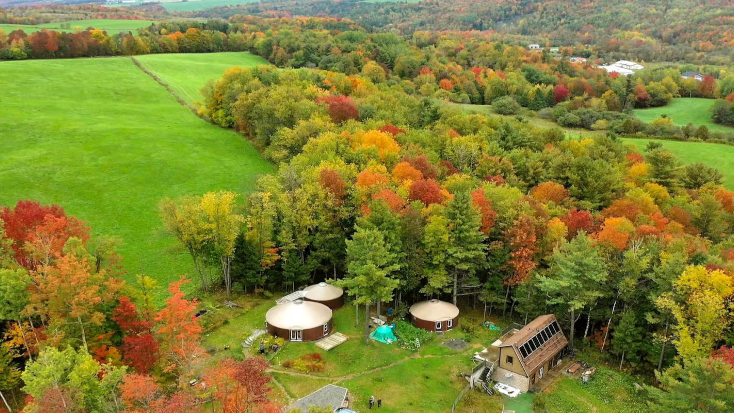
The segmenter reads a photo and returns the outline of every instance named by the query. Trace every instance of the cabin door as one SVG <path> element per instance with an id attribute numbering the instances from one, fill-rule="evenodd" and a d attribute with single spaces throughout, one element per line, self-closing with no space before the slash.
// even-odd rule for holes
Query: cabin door
<path id="1" fill-rule="evenodd" d="M 290 330 L 290 341 L 302 341 L 303 336 L 302 335 L 302 330 Z"/>

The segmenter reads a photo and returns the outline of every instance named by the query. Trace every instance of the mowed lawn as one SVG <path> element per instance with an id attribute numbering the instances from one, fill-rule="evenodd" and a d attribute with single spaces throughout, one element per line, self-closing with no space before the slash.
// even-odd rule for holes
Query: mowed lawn
<path id="1" fill-rule="evenodd" d="M 135 58 L 147 69 L 153 73 L 172 88 L 177 94 L 189 103 L 201 101 L 203 97 L 200 91 L 209 79 L 219 79 L 227 69 L 235 66 L 248 67 L 270 64 L 265 59 L 247 52 L 224 52 L 222 53 L 194 54 L 164 54 L 139 56 Z"/>
<path id="2" fill-rule="evenodd" d="M 661 115 L 666 115 L 671 118 L 674 124 L 678 126 L 684 126 L 691 123 L 697 126 L 706 125 L 711 130 L 721 131 L 734 133 L 734 128 L 719 125 L 712 123 L 710 109 L 716 101 L 712 99 L 694 98 L 677 98 L 672 100 L 669 105 L 662 107 L 635 110 L 634 114 L 644 122 L 649 123 L 661 117 Z"/>
<path id="3" fill-rule="evenodd" d="M 730 190 L 734 190 L 734 146 L 709 143 L 655 140 L 660 143 L 667 149 L 674 153 L 683 164 L 688 164 L 701 162 L 717 169 L 724 174 L 724 186 Z M 642 152 L 650 140 L 644 139 L 628 139 L 626 138 L 622 141 L 634 144 Z"/>
<path id="4" fill-rule="evenodd" d="M 16 29 L 21 29 L 28 34 L 44 29 L 53 30 L 59 32 L 74 32 L 76 27 L 84 30 L 90 27 L 106 31 L 110 35 L 114 35 L 123 32 L 131 32 L 135 35 L 138 28 L 147 27 L 156 22 L 148 20 L 131 20 L 109 19 L 94 19 L 92 20 L 77 20 L 73 21 L 49 23 L 36 25 L 24 25 L 0 24 L 0 28 L 7 34 Z"/>
<path id="5" fill-rule="evenodd" d="M 58 204 L 90 225 L 94 235 L 106 234 L 122 237 L 123 243 L 120 249 L 130 280 L 139 272 L 156 278 L 163 286 L 183 273 L 191 274 L 196 285 L 196 278 L 189 257 L 178 250 L 173 239 L 163 234 L 157 207 L 161 199 L 216 190 L 232 190 L 242 194 L 253 190 L 257 177 L 274 170 L 245 139 L 233 132 L 216 127 L 194 116 L 163 88 L 126 58 L 100 59 L 40 60 L 2 63 L 0 74 L 0 166 L 0 205 L 13 205 L 21 199 L 37 200 L 44 204 Z"/>

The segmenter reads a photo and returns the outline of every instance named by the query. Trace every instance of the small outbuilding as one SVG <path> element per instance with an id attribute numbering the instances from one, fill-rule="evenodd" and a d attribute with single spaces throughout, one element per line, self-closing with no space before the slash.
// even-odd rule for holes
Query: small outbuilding
<path id="1" fill-rule="evenodd" d="M 333 310 L 337 309 L 343 306 L 343 289 L 325 282 L 323 282 L 307 287 L 303 290 L 304 299 L 308 301 L 317 302 L 325 305 Z"/>
<path id="2" fill-rule="evenodd" d="M 348 407 L 348 389 L 331 384 L 329 384 L 298 400 L 284 410 L 286 412 L 297 410 L 301 412 L 308 412 L 311 407 L 338 412 L 349 412 Z"/>
<path id="3" fill-rule="evenodd" d="M 435 299 L 417 303 L 412 306 L 409 310 L 411 317 L 412 324 L 416 327 L 435 332 L 440 332 L 449 331 L 458 326 L 459 318 L 459 309 L 453 304 Z"/>
<path id="4" fill-rule="evenodd" d="M 292 301 L 277 305 L 266 312 L 266 329 L 269 334 L 280 337 L 293 342 L 312 341 L 320 339 L 331 334 L 333 328 L 332 311 L 329 307 L 320 303 L 298 299 Z"/>

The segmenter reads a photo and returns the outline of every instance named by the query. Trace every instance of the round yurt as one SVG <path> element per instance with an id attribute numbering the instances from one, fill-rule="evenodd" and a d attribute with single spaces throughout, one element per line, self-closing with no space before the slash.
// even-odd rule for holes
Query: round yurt
<path id="1" fill-rule="evenodd" d="M 303 292 L 305 300 L 321 303 L 333 310 L 343 306 L 343 290 L 336 286 L 323 282 L 304 288 Z"/>
<path id="2" fill-rule="evenodd" d="M 314 341 L 329 335 L 332 331 L 333 326 L 332 317 L 332 310 L 328 307 L 320 303 L 299 299 L 278 305 L 277 305 L 266 312 L 266 328 L 269 334 L 283 338 L 286 340 L 295 342 L 308 341 Z"/>
<path id="3" fill-rule="evenodd" d="M 412 306 L 409 310 L 411 317 L 412 324 L 416 327 L 435 332 L 448 331 L 458 326 L 459 318 L 459 309 L 453 304 L 435 299 L 417 303 Z"/>

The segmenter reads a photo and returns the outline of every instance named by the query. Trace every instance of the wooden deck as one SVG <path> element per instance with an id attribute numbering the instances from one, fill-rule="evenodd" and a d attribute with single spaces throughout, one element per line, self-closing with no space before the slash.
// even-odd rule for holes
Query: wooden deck
<path id="1" fill-rule="evenodd" d="M 336 332 L 315 342 L 316 346 L 326 351 L 328 351 L 347 341 L 348 337 L 342 333 Z"/>

